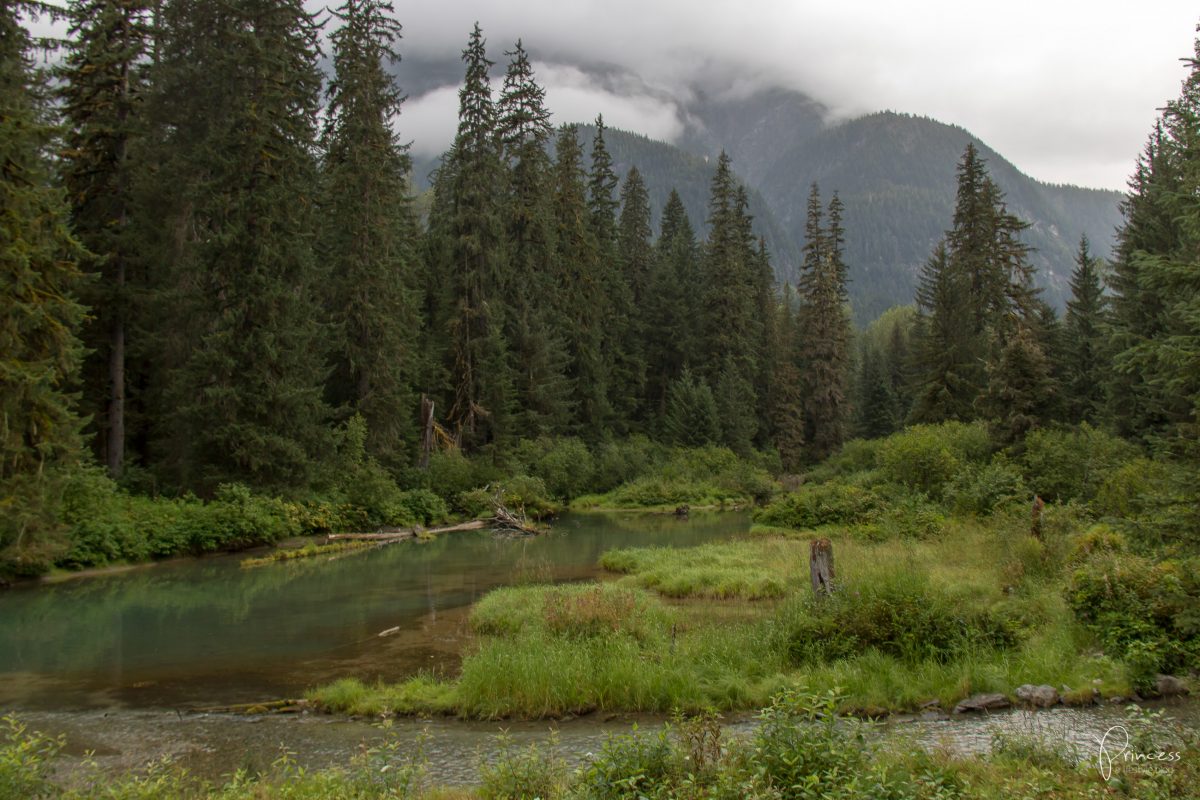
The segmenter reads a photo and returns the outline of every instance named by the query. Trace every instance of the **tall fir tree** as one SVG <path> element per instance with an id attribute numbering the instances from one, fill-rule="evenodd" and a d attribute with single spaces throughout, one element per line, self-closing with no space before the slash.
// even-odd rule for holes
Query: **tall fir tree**
<path id="1" fill-rule="evenodd" d="M 417 335 L 421 324 L 416 271 L 416 224 L 408 194 L 410 159 L 394 128 L 403 100 L 387 69 L 400 59 L 395 48 L 402 32 L 391 4 L 380 0 L 346 0 L 332 15 L 341 25 L 331 36 L 334 78 L 329 87 L 323 142 L 321 251 L 330 272 L 327 283 L 327 307 L 336 331 L 332 370 L 326 394 L 333 405 L 361 415 L 367 426 L 366 451 L 384 463 L 399 466 L 408 461 L 416 405 L 412 390 L 418 371 Z"/>
<path id="2" fill-rule="evenodd" d="M 919 423 L 973 419 L 974 401 L 978 394 L 976 374 L 979 355 L 975 347 L 975 339 L 970 334 L 972 324 L 966 277 L 952 266 L 944 239 L 923 267 L 917 294 L 918 313 L 914 329 L 914 346 L 912 350 L 914 381 L 914 396 L 909 421 Z"/>
<path id="3" fill-rule="evenodd" d="M 551 135 L 550 114 L 544 103 L 544 90 L 536 82 L 528 56 L 520 40 L 508 54 L 510 59 L 498 105 L 498 128 L 509 173 L 508 192 L 504 207 L 510 252 L 505 297 L 505 334 L 513 361 L 514 431 L 519 436 L 559 435 L 569 430 L 574 411 L 565 340 L 555 322 L 555 233 L 551 193 L 552 165 L 546 148 Z"/>
<path id="4" fill-rule="evenodd" d="M 658 419 L 665 413 L 669 388 L 684 367 L 699 363 L 699 343 L 695 323 L 699 316 L 700 282 L 697 245 L 694 232 L 678 191 L 672 190 L 664 207 L 659 237 L 655 243 L 648 290 L 644 301 L 645 309 L 644 349 L 647 367 L 646 398 L 650 419 Z"/>
<path id="5" fill-rule="evenodd" d="M 47 568 L 53 556 L 53 471 L 71 462 L 78 453 L 80 424 L 71 390 L 83 352 L 77 335 L 85 312 L 74 296 L 81 283 L 80 261 L 87 255 L 69 230 L 69 211 L 61 190 L 52 183 L 51 152 L 54 140 L 44 75 L 34 68 L 32 43 L 18 16 L 38 11 L 36 7 L 20 3 L 6 3 L 0 10 L 0 209 L 0 353 L 0 476 L 0 575 L 15 573 L 35 574 Z"/>
<path id="6" fill-rule="evenodd" d="M 804 376 L 800 367 L 799 334 L 796 310 L 798 304 L 791 286 L 785 284 L 777 312 L 777 321 L 774 327 L 776 365 L 773 371 L 770 392 L 771 426 L 774 444 L 780 455 L 782 466 L 790 472 L 800 472 L 805 462 L 805 441 Z"/>
<path id="7" fill-rule="evenodd" d="M 1101 417 L 1106 400 L 1104 387 L 1110 369 L 1105 354 L 1107 350 L 1105 339 L 1107 305 L 1099 272 L 1099 261 L 1091 254 L 1088 241 L 1085 235 L 1081 239 L 1076 258 L 1076 267 L 1071 277 L 1071 297 L 1067 304 L 1063 346 L 1064 393 L 1069 421 L 1097 423 Z"/>
<path id="8" fill-rule="evenodd" d="M 447 419 L 468 451 L 497 441 L 507 434 L 505 426 L 511 403 L 512 382 L 507 345 L 503 335 L 504 316 L 500 301 L 504 295 L 507 252 L 502 203 L 505 192 L 505 172 L 488 70 L 493 63 L 486 58 L 485 41 L 477 23 L 461 56 L 467 69 L 461 91 L 458 130 L 448 158 L 445 202 L 438 204 L 450 217 L 441 226 L 450 240 L 446 243 L 449 298 L 449 371 L 453 392 Z"/>
<path id="9" fill-rule="evenodd" d="M 128 387 L 139 382 L 128 380 L 127 340 L 140 299 L 144 299 L 144 270 L 138 262 L 138 245 L 130 219 L 134 212 L 133 192 L 140 164 L 136 152 L 146 125 L 140 108 L 146 91 L 145 67 L 150 45 L 150 4 L 144 0 L 76 0 L 70 7 L 71 26 L 67 54 L 59 73 L 62 109 L 67 125 L 62 174 L 72 212 L 72 227 L 83 245 L 97 257 L 88 267 L 97 277 L 85 287 L 83 299 L 91 308 L 91 319 L 83 335 L 89 351 L 84 368 L 84 403 L 94 422 L 96 450 L 113 477 L 120 476 L 125 466 Z"/>
<path id="10" fill-rule="evenodd" d="M 648 417 L 645 390 L 647 377 L 646 338 L 648 330 L 656 322 L 647 316 L 652 266 L 654 259 L 649 195 L 637 166 L 631 167 L 621 187 L 621 209 L 617 231 L 617 257 L 619 280 L 626 288 L 627 303 L 621 340 L 618 344 L 620 369 L 613 379 L 627 382 L 622 391 L 613 400 L 622 399 L 623 403 L 614 403 L 615 411 L 628 413 L 631 427 L 645 423 Z"/>
<path id="11" fill-rule="evenodd" d="M 805 257 L 800 281 L 798 321 L 799 361 L 804 377 L 803 401 L 805 416 L 805 438 L 808 458 L 817 462 L 833 454 L 844 441 L 850 419 L 851 329 L 845 305 L 846 292 L 845 281 L 846 269 L 841 256 L 841 201 L 831 202 L 828 226 L 823 226 L 818 187 L 814 184 L 810 193 L 806 231 Z"/>
<path id="12" fill-rule="evenodd" d="M 165 333 L 178 369 L 162 371 L 162 440 L 175 479 L 204 490 L 232 480 L 270 488 L 307 485 L 314 461 L 328 446 L 328 406 L 323 402 L 328 334 L 317 293 L 321 278 L 314 252 L 317 195 L 316 122 L 322 78 L 317 65 L 319 28 L 299 0 L 251 0 L 232 6 L 173 0 L 159 9 L 160 32 L 153 75 L 157 148 L 165 156 L 157 178 L 171 177 L 157 218 L 143 213 L 144 224 L 161 226 L 170 271 L 157 313 L 178 330 Z"/>
<path id="13" fill-rule="evenodd" d="M 575 408 L 573 432 L 594 442 L 602 437 L 612 416 L 609 391 L 610 363 L 604 351 L 604 327 L 607 323 L 607 282 L 603 279 L 588 199 L 586 175 L 582 165 L 582 154 L 576 125 L 563 125 L 556 139 L 553 187 L 552 191 L 556 236 L 557 311 L 566 339 L 569 360 L 568 375 L 571 382 Z"/>

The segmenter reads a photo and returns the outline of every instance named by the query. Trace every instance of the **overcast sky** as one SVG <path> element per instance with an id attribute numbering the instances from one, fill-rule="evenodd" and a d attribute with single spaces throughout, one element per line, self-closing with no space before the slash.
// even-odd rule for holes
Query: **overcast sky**
<path id="1" fill-rule="evenodd" d="M 507 49 L 520 36 L 533 59 L 557 122 L 586 121 L 603 112 L 607 124 L 670 140 L 684 128 L 683 108 L 692 90 L 746 92 L 769 84 L 801 90 L 826 104 L 835 119 L 884 109 L 929 116 L 965 127 L 1032 176 L 1045 181 L 1122 189 L 1160 108 L 1178 93 L 1185 71 L 1179 58 L 1191 56 L 1200 9 L 1193 0 L 1149 0 L 1143 2 L 1024 0 L 985 4 L 968 0 L 908 0 L 904 2 L 864 2 L 860 0 L 519 0 L 395 2 L 404 33 L 399 80 L 410 93 L 399 127 L 419 152 L 440 152 L 454 132 L 459 74 L 431 68 L 457 58 L 476 19 L 484 30 L 498 88 Z"/>

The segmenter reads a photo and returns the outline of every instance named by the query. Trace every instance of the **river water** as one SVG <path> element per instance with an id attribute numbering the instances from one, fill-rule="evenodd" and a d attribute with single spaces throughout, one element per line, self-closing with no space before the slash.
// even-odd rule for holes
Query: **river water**
<path id="1" fill-rule="evenodd" d="M 466 783 L 475 780 L 479 763 L 495 754 L 497 733 L 506 729 L 515 744 L 550 743 L 572 763 L 598 750 L 607 735 L 663 724 L 660 716 L 595 716 L 558 722 L 469 722 L 447 719 L 390 721 L 386 730 L 374 722 L 316 715 L 244 717 L 189 709 L 300 695 L 305 688 L 347 676 L 396 680 L 423 670 L 454 672 L 467 637 L 465 622 L 470 605 L 494 587 L 526 581 L 574 581 L 595 576 L 600 554 L 613 547 L 655 545 L 684 547 L 744 534 L 750 522 L 744 513 L 716 515 L 580 514 L 563 516 L 547 536 L 503 539 L 484 532 L 453 533 L 427 542 L 406 542 L 335 558 L 293 560 L 252 569 L 240 568 L 241 555 L 169 562 L 137 570 L 0 593 L 0 711 L 13 711 L 33 728 L 67 736 L 69 765 L 89 751 L 101 769 L 126 771 L 165 757 L 214 780 L 239 768 L 266 769 L 285 748 L 308 768 L 345 763 L 364 744 L 395 737 L 405 753 L 421 752 L 437 782 Z M 1086 747 L 1123 717 L 1119 707 L 892 723 L 887 736 L 966 751 L 986 750 L 996 729 L 1039 732 Z M 1191 725 L 1200 726 L 1198 707 L 1193 702 L 1170 709 Z M 753 723 L 749 716 L 728 720 L 731 732 L 747 731 Z"/>

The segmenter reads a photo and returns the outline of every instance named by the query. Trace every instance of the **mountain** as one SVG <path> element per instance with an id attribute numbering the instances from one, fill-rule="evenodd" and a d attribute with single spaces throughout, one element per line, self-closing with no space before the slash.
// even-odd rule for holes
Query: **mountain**
<path id="1" fill-rule="evenodd" d="M 976 144 L 1011 211 L 1030 224 L 1025 234 L 1046 300 L 1061 310 L 1069 293 L 1069 280 L 1080 235 L 1087 235 L 1096 254 L 1107 255 L 1121 221 L 1118 192 L 1042 183 L 1030 177 L 963 128 L 912 115 L 884 112 L 830 123 L 828 110 L 811 98 L 791 90 L 769 89 L 738 96 L 695 96 L 682 106 L 686 129 L 674 145 L 610 128 L 605 135 L 620 175 L 635 163 L 645 178 L 657 218 L 671 188 L 677 188 L 698 232 L 705 230 L 709 184 L 719 151 L 729 152 L 736 175 L 746 184 L 757 233 L 766 239 L 779 281 L 794 281 L 802 250 L 805 208 L 810 185 L 816 181 L 826 202 L 836 191 L 845 205 L 846 257 L 849 268 L 851 302 L 856 322 L 863 326 L 891 306 L 913 302 L 919 271 L 951 221 L 954 205 L 956 167 L 969 140 Z M 414 175 L 423 184 L 433 162 L 416 163 Z M 594 129 L 582 124 L 579 135 L 587 152 Z"/>

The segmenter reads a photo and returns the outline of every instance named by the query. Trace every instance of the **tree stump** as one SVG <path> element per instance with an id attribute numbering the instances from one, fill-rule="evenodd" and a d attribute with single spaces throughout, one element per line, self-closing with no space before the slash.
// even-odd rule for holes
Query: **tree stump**
<path id="1" fill-rule="evenodd" d="M 421 431 L 420 454 L 417 468 L 424 470 L 428 468 L 430 460 L 430 455 L 434 446 L 434 402 L 426 396 L 422 394 L 420 409 L 420 425 Z"/>
<path id="2" fill-rule="evenodd" d="M 834 589 L 834 567 L 832 545 L 828 538 L 821 538 L 811 542 L 810 549 L 810 573 L 813 591 L 817 597 L 831 595 Z"/>
<path id="3" fill-rule="evenodd" d="M 1031 522 L 1031 535 L 1038 540 L 1042 539 L 1042 518 L 1044 507 L 1044 502 L 1040 497 L 1036 495 L 1032 505 Z"/>

